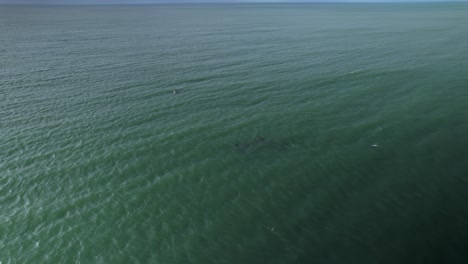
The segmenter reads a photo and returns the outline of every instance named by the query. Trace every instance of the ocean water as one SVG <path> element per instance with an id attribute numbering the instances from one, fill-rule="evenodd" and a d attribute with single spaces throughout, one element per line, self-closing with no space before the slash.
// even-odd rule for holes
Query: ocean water
<path id="1" fill-rule="evenodd" d="M 0 263 L 159 263 L 163 264 L 210 263 L 281 263 L 468 263 L 468 4 L 325 4 L 89 6 L 0 6 Z"/>

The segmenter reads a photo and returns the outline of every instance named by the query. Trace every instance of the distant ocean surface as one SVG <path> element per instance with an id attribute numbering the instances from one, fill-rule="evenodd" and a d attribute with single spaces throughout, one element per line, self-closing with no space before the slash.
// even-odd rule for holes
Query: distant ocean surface
<path id="1" fill-rule="evenodd" d="M 468 4 L 263 4 L 108 6 L 0 6 L 0 264 L 51 263 L 271 264 L 336 263 L 468 263 Z"/>

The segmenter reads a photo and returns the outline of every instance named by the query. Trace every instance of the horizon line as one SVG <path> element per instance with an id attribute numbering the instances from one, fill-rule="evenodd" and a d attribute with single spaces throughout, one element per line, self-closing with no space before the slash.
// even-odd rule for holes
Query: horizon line
<path id="1" fill-rule="evenodd" d="M 394 1 L 390 0 L 376 1 L 358 1 L 339 1 L 310 1 L 306 2 L 302 1 L 284 2 L 277 1 L 265 2 L 246 1 L 238 2 L 224 2 L 212 1 L 190 2 L 178 2 L 142 3 L 0 3 L 0 5 L 19 6 L 124 6 L 147 5 L 187 5 L 210 4 L 425 4 L 429 3 L 433 4 L 442 3 L 440 4 L 455 3 L 468 3 L 468 0 L 454 0 L 450 1 L 432 0 L 418 0 L 414 1 L 400 0 Z"/>

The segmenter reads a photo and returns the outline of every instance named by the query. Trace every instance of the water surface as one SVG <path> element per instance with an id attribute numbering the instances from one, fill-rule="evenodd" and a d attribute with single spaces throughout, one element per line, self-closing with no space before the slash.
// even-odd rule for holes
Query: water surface
<path id="1" fill-rule="evenodd" d="M 468 148 L 468 90 L 468 4 L 328 4 L 93 6 L 0 6 L 0 263 L 311 263 L 464 263 L 468 258 L 466 251 L 468 215 Z"/>

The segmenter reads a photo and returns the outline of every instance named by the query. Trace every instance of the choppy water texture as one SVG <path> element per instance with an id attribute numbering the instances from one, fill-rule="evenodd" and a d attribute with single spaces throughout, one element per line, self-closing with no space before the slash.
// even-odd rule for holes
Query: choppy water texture
<path id="1" fill-rule="evenodd" d="M 204 263 L 466 263 L 468 239 L 468 4 L 455 4 L 253 5 L 203 5 L 59 7 L 0 6 L 0 263 L 10 263 Z"/>

